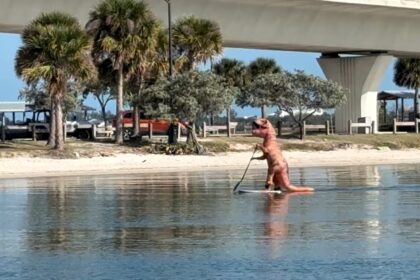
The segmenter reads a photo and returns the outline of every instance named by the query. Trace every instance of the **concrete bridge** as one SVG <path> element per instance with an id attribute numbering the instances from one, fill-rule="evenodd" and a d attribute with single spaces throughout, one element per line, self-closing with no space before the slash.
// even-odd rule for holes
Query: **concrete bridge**
<path id="1" fill-rule="evenodd" d="M 420 57 L 420 38 L 417 34 L 420 24 L 420 0 L 171 0 L 174 21 L 179 16 L 192 14 L 217 21 L 221 27 L 226 47 L 269 49 L 318 52 L 323 53 L 318 61 L 327 78 L 337 81 L 350 90 L 347 105 L 337 109 L 336 124 L 338 131 L 345 131 L 346 121 L 350 119 L 356 122 L 358 117 L 369 117 L 376 122 L 376 94 L 380 82 L 392 56 L 403 56 Z M 20 32 L 25 25 L 42 12 L 57 10 L 67 12 L 79 18 L 83 25 L 87 20 L 88 13 L 100 0 L 0 0 L 0 32 Z M 155 14 L 166 23 L 167 5 L 164 0 L 147 0 Z"/>

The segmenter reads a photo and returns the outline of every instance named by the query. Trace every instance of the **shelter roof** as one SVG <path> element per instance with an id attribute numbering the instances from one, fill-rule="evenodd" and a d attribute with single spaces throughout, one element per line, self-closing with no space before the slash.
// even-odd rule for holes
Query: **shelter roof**
<path id="1" fill-rule="evenodd" d="M 26 111 L 27 107 L 27 106 L 26 102 L 19 102 L 17 101 L 13 102 L 5 101 L 1 101 L 0 104 L 0 112 L 22 112 Z"/>
<path id="2" fill-rule="evenodd" d="M 394 100 L 403 98 L 406 99 L 414 99 L 414 95 L 415 95 L 414 91 L 408 90 L 404 91 L 392 90 L 386 90 L 379 92 L 377 98 L 379 100 Z"/>

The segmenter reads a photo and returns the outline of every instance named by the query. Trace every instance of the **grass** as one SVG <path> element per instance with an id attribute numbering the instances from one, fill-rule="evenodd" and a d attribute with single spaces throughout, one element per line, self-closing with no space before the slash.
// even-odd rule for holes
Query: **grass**
<path id="1" fill-rule="evenodd" d="M 309 150 L 318 151 L 322 150 L 326 151 L 330 150 L 348 148 L 364 148 L 377 149 L 388 148 L 393 150 L 414 148 L 416 149 L 420 149 L 420 134 L 411 134 L 371 134 L 367 135 L 363 134 L 347 135 L 311 135 L 306 137 L 303 141 L 299 139 L 289 137 L 283 138 L 279 138 L 278 141 L 284 150 Z M 231 146 L 231 150 L 235 150 L 235 146 L 246 145 L 252 148 L 253 144 L 262 142 L 262 140 L 251 136 L 237 136 L 230 138 L 222 137 L 214 138 L 213 141 L 218 142 L 227 143 Z"/>
<path id="2" fill-rule="evenodd" d="M 87 142 L 74 139 L 69 139 L 66 143 L 66 148 L 62 151 L 55 151 L 46 146 L 46 141 L 41 141 L 35 142 L 28 140 L 17 140 L 0 143 L 0 158 L 18 157 L 20 156 L 31 157 L 56 158 L 105 157 L 123 153 L 143 154 L 148 153 L 155 149 L 155 152 L 174 154 L 187 154 L 191 152 L 188 147 L 182 144 L 175 146 L 169 146 L 163 143 L 158 144 L 150 142 L 141 142 L 137 140 L 125 143 L 124 145 L 116 145 L 112 142 Z M 277 139 L 283 150 L 322 151 L 326 151 L 347 148 L 372 149 L 390 149 L 394 150 L 405 149 L 420 149 L 420 134 L 409 133 L 411 134 L 399 134 L 395 135 L 389 134 L 361 135 L 363 134 L 349 135 L 312 135 L 308 136 L 302 141 L 298 139 L 289 137 Z M 231 138 L 223 137 L 210 137 L 199 140 L 209 153 L 221 153 L 228 152 L 249 151 L 253 149 L 256 143 L 261 143 L 262 139 L 250 136 L 239 136 L 237 135 Z M 158 145 L 160 150 L 156 151 Z"/>

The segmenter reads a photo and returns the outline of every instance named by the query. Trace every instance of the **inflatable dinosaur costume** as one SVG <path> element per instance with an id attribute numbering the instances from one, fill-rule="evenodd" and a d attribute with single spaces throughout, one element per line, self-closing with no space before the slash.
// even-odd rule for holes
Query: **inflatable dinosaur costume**
<path id="1" fill-rule="evenodd" d="M 271 124 L 267 119 L 261 118 L 253 121 L 252 132 L 253 135 L 264 139 L 263 145 L 257 143 L 257 147 L 263 152 L 263 156 L 252 158 L 262 160 L 266 159 L 268 164 L 268 169 L 265 189 L 277 189 L 279 188 L 284 191 L 293 192 L 311 192 L 315 189 L 309 187 L 292 185 L 289 180 L 289 170 L 287 161 L 283 156 L 280 148 L 277 143 L 275 130 Z"/>

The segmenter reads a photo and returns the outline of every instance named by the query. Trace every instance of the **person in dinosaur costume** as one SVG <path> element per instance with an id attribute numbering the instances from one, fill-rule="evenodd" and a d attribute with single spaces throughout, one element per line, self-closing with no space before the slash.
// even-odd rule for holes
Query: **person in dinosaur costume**
<path id="1" fill-rule="evenodd" d="M 311 192 L 315 190 L 309 187 L 292 185 L 289 180 L 289 171 L 288 164 L 282 153 L 280 148 L 277 143 L 276 133 L 270 122 L 267 119 L 261 118 L 254 121 L 252 127 L 252 133 L 253 135 L 264 139 L 263 145 L 257 144 L 257 148 L 263 152 L 263 156 L 251 158 L 262 160 L 266 159 L 268 164 L 268 169 L 265 189 L 277 189 L 279 188 L 284 191 L 293 192 Z"/>

